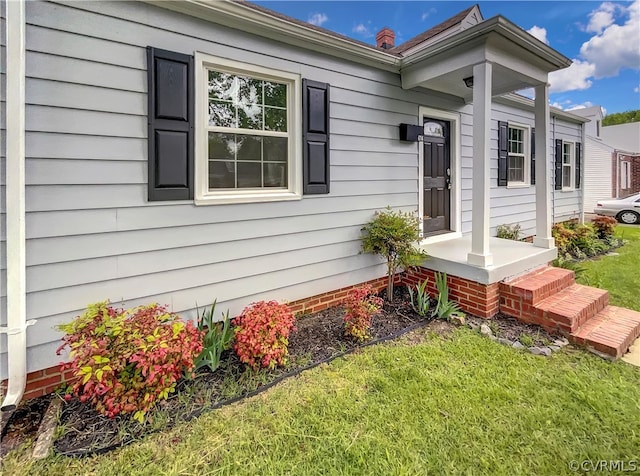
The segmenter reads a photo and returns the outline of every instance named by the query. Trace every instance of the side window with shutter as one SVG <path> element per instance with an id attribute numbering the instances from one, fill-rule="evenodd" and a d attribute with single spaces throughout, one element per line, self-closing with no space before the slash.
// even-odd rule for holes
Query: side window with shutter
<path id="1" fill-rule="evenodd" d="M 302 85 L 303 89 L 302 109 L 303 121 L 303 193 L 307 195 L 316 194 L 328 194 L 330 190 L 330 133 L 329 129 L 330 105 L 330 84 L 303 79 Z"/>
<path id="2" fill-rule="evenodd" d="M 508 186 L 508 122 L 499 121 L 498 124 L 498 186 Z"/>
<path id="3" fill-rule="evenodd" d="M 560 139 L 555 139 L 555 159 L 554 166 L 555 177 L 554 190 L 562 190 L 563 179 L 562 175 L 563 169 L 563 141 Z"/>
<path id="4" fill-rule="evenodd" d="M 535 185 L 536 181 L 535 174 L 535 128 L 531 128 L 531 155 L 530 159 L 531 163 L 530 176 L 530 181 L 531 185 Z"/>
<path id="5" fill-rule="evenodd" d="M 193 199 L 194 163 L 194 138 L 193 123 L 194 119 L 193 56 L 147 47 L 148 73 L 148 201 L 185 200 Z"/>

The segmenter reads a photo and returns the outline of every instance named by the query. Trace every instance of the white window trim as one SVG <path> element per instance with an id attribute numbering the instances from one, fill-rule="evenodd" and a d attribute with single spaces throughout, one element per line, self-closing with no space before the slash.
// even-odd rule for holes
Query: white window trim
<path id="1" fill-rule="evenodd" d="M 298 200 L 302 198 L 302 115 L 301 79 L 300 75 L 218 57 L 196 51 L 195 56 L 196 82 L 195 103 L 195 205 L 203 205 Z M 269 79 L 287 83 L 287 118 L 289 143 L 288 158 L 288 190 L 240 190 L 209 191 L 208 183 L 208 81 L 207 68 L 225 71 L 234 74 L 243 74 L 264 79 Z"/>
<path id="2" fill-rule="evenodd" d="M 620 172 L 621 178 L 621 189 L 623 190 L 631 188 L 630 180 L 631 170 L 631 165 L 629 161 L 621 161 L 621 168 Z"/>
<path id="3" fill-rule="evenodd" d="M 508 148 L 509 130 L 511 128 L 515 128 L 523 130 L 524 167 L 524 180 L 515 182 L 508 180 L 509 174 L 509 156 L 511 155 L 507 150 L 507 188 L 526 188 L 531 187 L 531 179 L 530 175 L 531 165 L 531 126 L 524 124 L 508 121 L 507 138 L 507 146 Z"/>
<path id="4" fill-rule="evenodd" d="M 562 140 L 562 156 L 561 160 L 562 164 L 562 191 L 571 191 L 575 190 L 575 163 L 576 147 L 575 142 L 568 141 Z M 565 144 L 569 144 L 570 158 L 570 164 L 565 166 L 564 161 L 564 148 Z M 565 187 L 564 182 L 564 168 L 569 166 L 570 170 L 570 185 Z"/>

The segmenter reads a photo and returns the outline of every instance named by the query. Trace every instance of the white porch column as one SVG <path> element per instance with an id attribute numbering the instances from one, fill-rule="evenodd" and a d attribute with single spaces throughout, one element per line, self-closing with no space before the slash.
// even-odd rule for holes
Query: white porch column
<path id="1" fill-rule="evenodd" d="M 490 136 L 491 130 L 492 64 L 487 62 L 473 66 L 473 171 L 472 194 L 472 239 L 471 250 L 467 258 L 468 263 L 476 266 L 485 267 L 493 265 L 493 258 L 489 248 L 490 216 Z"/>
<path id="2" fill-rule="evenodd" d="M 535 165 L 536 193 L 536 235 L 533 241 L 534 246 L 550 249 L 554 247 L 554 240 L 551 235 L 551 189 L 549 163 L 549 123 L 550 117 L 548 84 L 541 84 L 535 88 L 535 141 L 536 161 Z"/>

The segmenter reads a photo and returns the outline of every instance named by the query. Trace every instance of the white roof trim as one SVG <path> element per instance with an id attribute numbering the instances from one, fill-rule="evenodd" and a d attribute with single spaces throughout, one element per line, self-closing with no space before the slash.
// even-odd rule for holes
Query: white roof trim
<path id="1" fill-rule="evenodd" d="M 507 94 L 501 95 L 494 98 L 494 101 L 509 105 L 532 110 L 534 109 L 534 100 L 514 93 L 509 93 Z M 584 117 L 576 115 L 558 108 L 550 106 L 550 111 L 552 116 L 561 117 L 575 123 L 582 123 L 591 122 L 590 120 Z"/>

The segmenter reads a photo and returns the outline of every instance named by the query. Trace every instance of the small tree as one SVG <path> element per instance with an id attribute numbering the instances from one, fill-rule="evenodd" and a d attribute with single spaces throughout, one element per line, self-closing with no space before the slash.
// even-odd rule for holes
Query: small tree
<path id="1" fill-rule="evenodd" d="M 373 219 L 362 228 L 362 252 L 380 255 L 386 259 L 388 274 L 387 296 L 388 302 L 393 302 L 393 278 L 399 267 L 406 268 L 419 265 L 428 256 L 422 250 L 418 249 L 416 245 L 420 238 L 419 219 L 412 213 L 407 213 L 400 211 L 394 211 L 389 207 L 383 211 L 376 212 Z"/>

